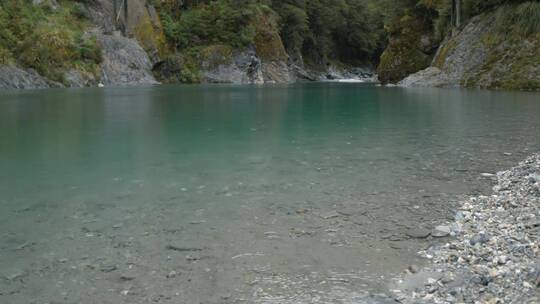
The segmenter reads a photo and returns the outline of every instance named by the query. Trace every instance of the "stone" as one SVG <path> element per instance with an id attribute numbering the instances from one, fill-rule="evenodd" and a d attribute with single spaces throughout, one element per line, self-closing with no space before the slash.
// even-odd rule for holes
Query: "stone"
<path id="1" fill-rule="evenodd" d="M 340 215 L 337 211 L 333 210 L 333 211 L 324 212 L 320 214 L 320 217 L 324 219 L 330 219 L 339 217 Z"/>
<path id="2" fill-rule="evenodd" d="M 469 241 L 469 243 L 473 246 L 477 244 L 483 244 L 489 241 L 490 239 L 491 238 L 487 235 L 483 233 L 481 233 L 474 235 Z"/>
<path id="3" fill-rule="evenodd" d="M 10 274 L 5 276 L 5 277 L 8 281 L 12 281 L 16 280 L 20 278 L 24 275 L 24 271 L 18 270 Z"/>
<path id="4" fill-rule="evenodd" d="M 420 227 L 418 228 L 412 228 L 408 230 L 407 229 L 406 235 L 412 238 L 427 238 L 431 233 L 431 231 L 427 229 Z"/>
<path id="5" fill-rule="evenodd" d="M 497 175 L 490 173 L 481 173 L 480 175 L 483 177 L 490 178 L 494 177 Z"/>
<path id="6" fill-rule="evenodd" d="M 105 265 L 100 267 L 100 271 L 107 273 L 112 272 L 118 269 L 117 266 L 113 265 Z"/>
<path id="7" fill-rule="evenodd" d="M 35 70 L 31 69 L 24 69 L 13 66 L 0 65 L 0 89 L 43 89 L 51 87 L 47 79 L 38 74 Z"/>
<path id="8" fill-rule="evenodd" d="M 123 86 L 149 84 L 158 84 L 152 73 L 152 64 L 147 54 L 137 42 L 136 40 L 116 35 L 111 35 L 97 34 L 97 40 L 102 48 L 103 57 L 103 61 L 101 65 L 101 82 L 106 86 Z"/>
<path id="9" fill-rule="evenodd" d="M 434 237 L 444 237 L 449 236 L 452 230 L 450 226 L 445 225 L 441 225 L 436 227 L 431 231 L 431 235 Z"/>
<path id="10" fill-rule="evenodd" d="M 91 86 L 95 86 L 96 84 L 96 80 L 94 76 L 92 74 L 88 73 L 83 73 L 80 71 L 73 69 L 64 73 L 64 79 L 67 84 L 68 87 L 77 88 L 79 88 Z"/>
<path id="11" fill-rule="evenodd" d="M 418 273 L 419 271 L 419 270 L 418 266 L 414 265 L 410 265 L 408 268 L 409 271 L 414 274 L 414 273 Z"/>
<path id="12" fill-rule="evenodd" d="M 166 278 L 175 278 L 178 274 L 177 272 L 173 270 L 174 271 L 170 271 L 166 276 Z"/>
<path id="13" fill-rule="evenodd" d="M 419 253 L 431 261 L 418 273 L 433 273 L 444 274 L 443 278 L 437 282 L 431 281 L 425 286 L 410 284 L 415 274 L 410 274 L 402 279 L 403 284 L 395 289 L 400 290 L 400 301 L 405 304 L 422 303 L 417 301 L 430 293 L 431 297 L 427 303 L 472 303 L 476 301 L 490 303 L 509 303 L 516 299 L 527 304 L 527 297 L 523 297 L 524 293 L 536 289 L 540 283 L 540 263 L 537 257 L 537 248 L 531 248 L 538 237 L 538 218 L 540 218 L 539 200 L 537 195 L 538 185 L 530 182 L 529 175 L 540 174 L 540 154 L 534 154 L 514 168 L 497 174 L 497 183 L 493 188 L 493 194 L 474 196 L 462 202 L 459 208 L 461 215 L 456 215 L 454 223 L 435 227 L 432 235 L 437 236 L 439 232 L 446 235 L 451 227 L 459 226 L 462 231 L 446 244 L 436 244 Z"/>
<path id="14" fill-rule="evenodd" d="M 185 247 L 178 245 L 172 244 L 168 244 L 166 247 L 166 249 L 174 251 L 183 252 L 193 252 L 202 251 L 202 249 L 201 248 L 191 247 Z"/>

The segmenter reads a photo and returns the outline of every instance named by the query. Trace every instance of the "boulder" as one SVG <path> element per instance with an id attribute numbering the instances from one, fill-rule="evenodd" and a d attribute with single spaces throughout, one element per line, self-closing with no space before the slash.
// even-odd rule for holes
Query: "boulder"
<path id="1" fill-rule="evenodd" d="M 101 44 L 103 55 L 103 61 L 101 65 L 101 83 L 107 86 L 149 84 L 158 84 L 152 73 L 152 63 L 144 49 L 139 45 L 135 39 L 130 39 L 117 34 L 115 35 L 109 35 L 97 34 L 97 41 Z"/>
<path id="2" fill-rule="evenodd" d="M 428 68 L 436 51 L 437 40 L 432 35 L 432 25 L 423 18 L 416 16 L 411 16 L 408 18 L 403 18 L 392 26 L 396 27 L 392 32 L 389 39 L 389 44 L 381 56 L 379 65 L 377 71 L 379 80 L 384 83 L 396 83 L 412 73 Z"/>

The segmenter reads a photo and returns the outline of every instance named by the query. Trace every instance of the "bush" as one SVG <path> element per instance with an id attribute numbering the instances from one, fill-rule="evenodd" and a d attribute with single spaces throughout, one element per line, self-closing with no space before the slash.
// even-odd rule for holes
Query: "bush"
<path id="1" fill-rule="evenodd" d="M 0 5 L 0 64 L 9 61 L 14 61 L 24 67 L 36 69 L 42 75 L 52 80 L 62 82 L 64 72 L 73 67 L 91 72 L 95 71 L 96 65 L 101 62 L 101 51 L 95 39 L 82 35 L 87 25 L 79 15 L 78 4 L 71 2 L 63 2 L 60 8 L 52 11 L 46 3 L 42 6 L 32 5 L 30 1 L 10 0 L 1 0 Z"/>
<path id="2" fill-rule="evenodd" d="M 497 10 L 497 18 L 496 20 L 499 32 L 514 33 L 522 36 L 526 36 L 537 33 L 540 33 L 540 3 L 536 2 L 527 2 L 517 5 L 504 5 Z"/>
<path id="3" fill-rule="evenodd" d="M 161 8 L 161 12 L 165 33 L 169 41 L 179 50 L 185 49 L 197 46 L 202 46 L 214 44 L 226 44 L 236 48 L 243 47 L 254 42 L 255 31 L 251 23 L 251 19 L 254 14 L 253 10 L 257 8 L 251 5 L 242 8 L 234 7 L 228 0 L 219 0 L 217 1 L 200 5 L 181 13 L 179 17 L 175 17 L 176 12 Z"/>

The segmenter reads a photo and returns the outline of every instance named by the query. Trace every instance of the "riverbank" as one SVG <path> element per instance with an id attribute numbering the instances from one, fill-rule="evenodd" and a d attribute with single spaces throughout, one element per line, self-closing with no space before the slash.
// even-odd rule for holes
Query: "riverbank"
<path id="1" fill-rule="evenodd" d="M 455 239 L 421 252 L 424 257 L 430 259 L 431 263 L 419 272 L 414 266 L 409 269 L 410 274 L 399 280 L 393 291 L 400 303 L 538 303 L 540 299 L 540 266 L 538 253 L 539 249 L 538 240 L 540 236 L 540 154 L 535 154 L 511 169 L 496 174 L 498 181 L 493 188 L 493 193 L 489 196 L 474 196 L 462 203 L 455 217 L 455 222 L 442 227 L 447 227 L 449 234 L 455 235 Z"/>

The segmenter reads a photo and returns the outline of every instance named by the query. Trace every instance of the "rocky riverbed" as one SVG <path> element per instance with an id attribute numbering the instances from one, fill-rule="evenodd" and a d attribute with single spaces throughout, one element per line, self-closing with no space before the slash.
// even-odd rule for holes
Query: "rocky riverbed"
<path id="1" fill-rule="evenodd" d="M 455 216 L 455 223 L 439 226 L 438 232 L 448 230 L 448 234 L 455 237 L 444 243 L 431 247 L 420 254 L 433 261 L 421 271 L 413 266 L 408 270 L 409 274 L 399 280 L 393 290 L 400 303 L 540 303 L 540 265 L 538 240 L 540 235 L 540 154 L 535 154 L 508 171 L 499 172 L 496 176 L 498 180 L 490 196 L 474 196 L 463 202 Z"/>

